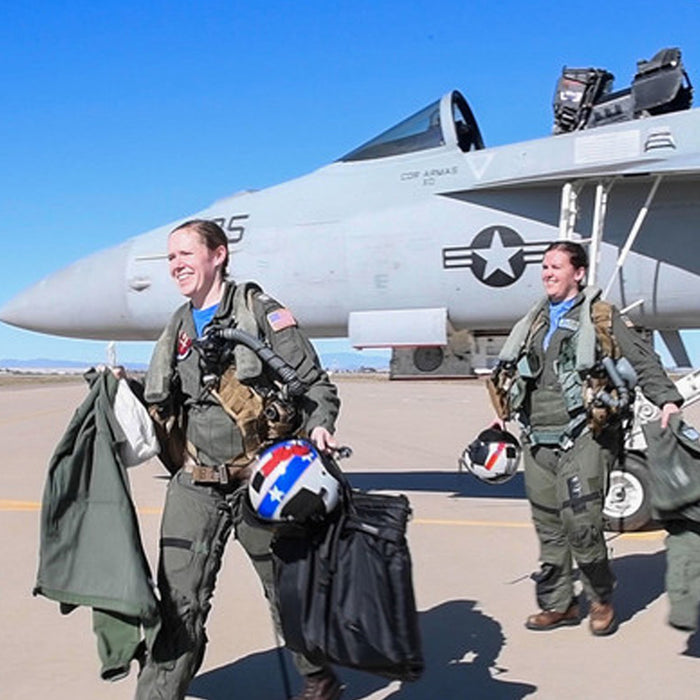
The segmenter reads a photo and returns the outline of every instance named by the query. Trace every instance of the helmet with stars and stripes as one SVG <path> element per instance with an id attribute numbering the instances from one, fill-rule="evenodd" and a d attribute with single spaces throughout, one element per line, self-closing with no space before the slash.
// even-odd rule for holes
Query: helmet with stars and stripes
<path id="1" fill-rule="evenodd" d="M 517 471 L 521 455 L 521 447 L 516 437 L 496 424 L 481 432 L 478 436 L 464 451 L 459 463 L 480 480 L 485 482 L 494 484 L 503 483 L 511 479 Z"/>
<path id="2" fill-rule="evenodd" d="M 294 523 L 304 523 L 316 520 L 321 520 L 337 506 L 340 500 L 340 484 L 327 468 L 322 457 L 312 443 L 303 439 L 290 439 L 278 442 L 264 450 L 254 462 L 252 474 L 248 487 L 249 501 L 256 516 L 266 521 Z"/>

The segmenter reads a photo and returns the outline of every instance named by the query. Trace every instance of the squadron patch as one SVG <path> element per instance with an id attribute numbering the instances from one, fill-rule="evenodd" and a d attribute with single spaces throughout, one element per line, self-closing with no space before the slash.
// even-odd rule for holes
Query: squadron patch
<path id="1" fill-rule="evenodd" d="M 184 331 L 180 331 L 178 336 L 176 358 L 177 361 L 184 361 L 189 355 L 192 348 L 193 341 Z"/>
<path id="2" fill-rule="evenodd" d="M 270 326 L 273 330 L 277 332 L 297 325 L 295 318 L 287 308 L 280 308 L 267 314 L 267 319 Z"/>

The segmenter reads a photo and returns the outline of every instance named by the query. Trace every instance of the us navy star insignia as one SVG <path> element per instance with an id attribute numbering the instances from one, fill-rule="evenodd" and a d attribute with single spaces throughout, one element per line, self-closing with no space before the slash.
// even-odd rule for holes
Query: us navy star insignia
<path id="1" fill-rule="evenodd" d="M 443 269 L 469 268 L 477 279 L 485 285 L 493 287 L 503 287 L 511 285 L 520 278 L 529 264 L 539 264 L 549 242 L 540 242 L 526 243 L 514 229 L 506 226 L 490 226 L 478 232 L 469 246 L 443 247 Z"/>
<path id="2" fill-rule="evenodd" d="M 516 275 L 513 270 L 513 266 L 510 261 L 521 249 L 515 251 L 511 248 L 506 248 L 503 243 L 503 238 L 499 229 L 495 228 L 493 232 L 491 246 L 478 254 L 486 263 L 483 274 L 483 280 L 489 279 L 493 274 L 499 270 L 514 279 Z"/>

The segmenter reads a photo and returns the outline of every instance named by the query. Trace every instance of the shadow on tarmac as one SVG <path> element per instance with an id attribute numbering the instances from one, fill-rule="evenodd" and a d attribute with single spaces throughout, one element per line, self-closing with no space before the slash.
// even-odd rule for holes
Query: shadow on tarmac
<path id="1" fill-rule="evenodd" d="M 617 619 L 621 624 L 629 621 L 638 613 L 645 609 L 665 592 L 665 575 L 666 559 L 665 550 L 648 554 L 633 554 L 611 559 L 612 569 L 617 579 L 617 583 L 614 595 L 614 602 Z"/>
<path id="2" fill-rule="evenodd" d="M 524 476 L 522 472 L 517 473 L 510 481 L 502 484 L 489 484 L 481 481 L 467 472 L 455 471 L 388 471 L 344 472 L 353 488 L 369 491 L 370 490 L 404 492 L 416 491 L 438 493 L 446 493 L 455 498 L 492 498 L 525 499 Z M 169 481 L 171 476 L 165 473 L 153 477 L 158 480 Z"/>
<path id="3" fill-rule="evenodd" d="M 525 499 L 524 475 L 520 472 L 507 482 L 502 484 L 489 484 L 479 480 L 469 473 L 454 471 L 431 471 L 345 472 L 353 487 L 364 490 L 417 491 L 439 493 L 450 493 L 452 498 L 492 498 Z"/>
<path id="4" fill-rule="evenodd" d="M 660 596 L 665 594 L 665 581 L 666 555 L 665 550 L 650 554 L 640 554 L 624 556 L 613 560 L 612 564 L 614 572 L 618 580 L 615 598 L 615 607 L 618 620 L 622 623 L 630 620 Z M 686 648 L 681 655 L 691 657 L 700 658 L 700 629 L 688 635 Z"/>
<path id="5" fill-rule="evenodd" d="M 683 654 L 685 656 L 700 658 L 700 630 L 693 633 L 688 639 L 687 643 L 687 647 Z"/>
<path id="6" fill-rule="evenodd" d="M 356 700 L 386 688 L 385 698 L 395 700 L 433 700 L 438 697 L 452 699 L 480 697 L 496 700 L 518 700 L 536 691 L 536 686 L 525 683 L 502 681 L 497 676 L 507 670 L 495 664 L 505 641 L 500 623 L 476 609 L 474 600 L 459 600 L 444 603 L 419 614 L 424 651 L 425 672 L 419 681 L 402 684 L 396 689 L 396 683 L 367 673 L 338 668 L 337 673 L 347 685 L 342 700 Z M 223 700 L 232 696 L 253 697 L 260 700 L 284 697 L 284 687 L 276 649 L 250 655 L 230 664 L 197 676 L 192 682 L 188 691 L 190 695 L 207 700 Z M 286 666 L 292 679 L 293 692 L 299 692 L 301 683 L 288 655 L 285 651 Z"/>
<path id="7" fill-rule="evenodd" d="M 612 566 L 618 581 L 615 597 L 615 607 L 618 620 L 622 623 L 630 620 L 639 612 L 650 605 L 655 599 L 665 594 L 665 581 L 666 555 L 665 550 L 650 554 L 637 554 L 613 559 Z M 700 629 L 689 634 L 686 648 L 681 655 L 700 659 Z"/>
<path id="8" fill-rule="evenodd" d="M 486 697 L 496 700 L 517 700 L 536 692 L 537 687 L 527 683 L 502 681 L 497 677 L 506 670 L 496 664 L 505 640 L 500 623 L 479 611 L 474 600 L 453 600 L 419 613 L 425 661 L 425 671 L 421 679 L 413 683 L 399 684 L 370 674 L 339 667 L 336 671 L 347 686 L 342 700 L 357 700 L 386 688 L 386 700 L 431 700 L 438 698 Z M 189 695 L 206 700 L 224 700 L 233 694 L 261 699 L 284 697 L 285 692 L 277 649 L 253 654 L 196 677 L 190 685 Z M 649 554 L 635 554 L 613 558 L 612 566 L 618 581 L 615 598 L 615 607 L 620 623 L 629 622 L 664 593 L 665 551 Z M 284 651 L 285 664 L 291 680 L 293 693 L 299 691 L 301 682 L 292 664 L 290 655 Z M 685 656 L 700 657 L 700 632 L 689 636 Z"/>
<path id="9" fill-rule="evenodd" d="M 648 554 L 635 554 L 612 559 L 612 568 L 617 580 L 617 584 L 614 599 L 616 615 L 620 624 L 628 622 L 650 605 L 658 598 L 665 594 L 666 550 Z M 686 649 L 682 652 L 683 656 L 700 658 L 700 628 L 688 636 Z M 583 599 L 582 616 L 588 613 L 588 603 Z"/>

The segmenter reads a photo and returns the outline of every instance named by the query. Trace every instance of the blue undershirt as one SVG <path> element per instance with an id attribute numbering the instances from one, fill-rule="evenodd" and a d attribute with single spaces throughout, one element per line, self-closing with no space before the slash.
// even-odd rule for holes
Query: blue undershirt
<path id="1" fill-rule="evenodd" d="M 571 308 L 574 304 L 575 298 L 573 298 L 556 303 L 554 302 L 550 302 L 549 307 L 549 312 L 550 324 L 546 334 L 543 340 L 543 347 L 546 352 L 552 336 L 558 327 L 560 321 Z"/>
<path id="2" fill-rule="evenodd" d="M 201 309 L 192 308 L 192 315 L 197 335 L 198 338 L 202 336 L 204 329 L 213 318 L 218 308 L 219 303 L 217 303 L 207 308 Z"/>

